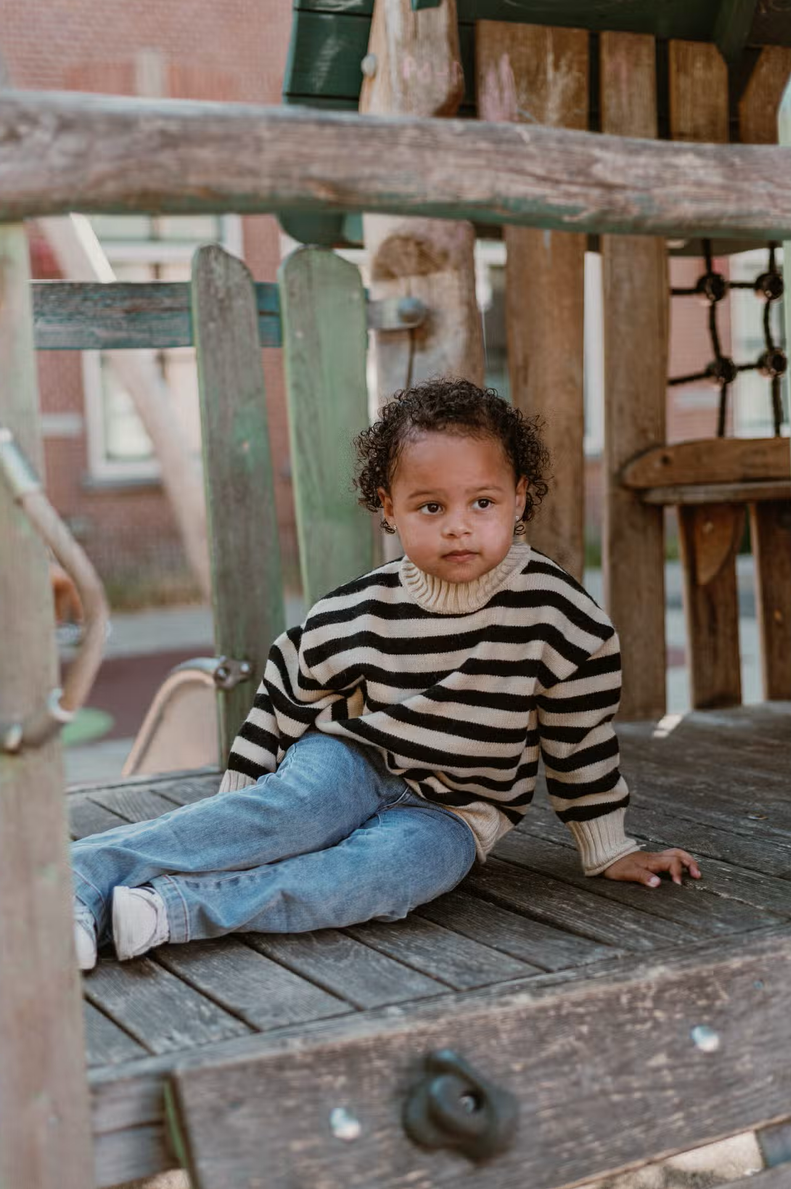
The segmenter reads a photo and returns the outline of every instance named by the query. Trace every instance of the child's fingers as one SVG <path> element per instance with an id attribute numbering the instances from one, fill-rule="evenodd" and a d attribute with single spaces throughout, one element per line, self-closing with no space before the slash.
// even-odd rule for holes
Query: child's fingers
<path id="1" fill-rule="evenodd" d="M 687 868 L 693 878 L 700 878 L 701 874 L 700 869 L 694 857 L 684 850 L 679 848 L 672 848 L 666 851 L 660 853 L 663 855 L 672 856 L 677 861 L 678 866 L 674 863 L 672 869 L 668 868 L 673 876 L 675 882 L 681 882 L 681 877 L 683 870 L 683 866 Z M 678 879 L 676 879 L 676 869 L 678 874 Z"/>

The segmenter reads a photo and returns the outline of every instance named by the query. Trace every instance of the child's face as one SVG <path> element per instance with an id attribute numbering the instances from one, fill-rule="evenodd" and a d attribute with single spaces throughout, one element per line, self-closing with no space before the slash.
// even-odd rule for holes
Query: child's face
<path id="1" fill-rule="evenodd" d="M 388 492 L 381 488 L 378 492 L 386 519 L 397 527 L 405 553 L 418 568 L 438 578 L 452 582 L 470 582 L 500 564 L 512 544 L 514 525 L 525 507 L 526 479 L 515 480 L 513 469 L 499 441 L 491 437 L 473 437 L 451 432 L 426 432 L 404 444 Z"/>

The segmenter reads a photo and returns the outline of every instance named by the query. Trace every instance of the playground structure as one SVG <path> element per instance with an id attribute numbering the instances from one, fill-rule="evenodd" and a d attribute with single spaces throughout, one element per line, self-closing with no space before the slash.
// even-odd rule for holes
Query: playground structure
<path id="1" fill-rule="evenodd" d="M 605 266 L 607 532 L 604 553 L 608 605 L 622 636 L 627 696 L 621 729 L 638 837 L 665 844 L 671 828 L 705 859 L 708 886 L 647 892 L 576 877 L 572 850 L 540 805 L 463 889 L 397 926 L 367 926 L 316 937 L 256 938 L 172 948 L 123 968 L 104 962 L 85 982 L 90 1106 L 71 935 L 62 774 L 57 740 L 0 757 L 0 894 L 2 904 L 0 1180 L 32 1189 L 108 1184 L 183 1162 L 198 1185 L 443 1183 L 469 1174 L 484 1183 L 555 1189 L 748 1128 L 759 1128 L 769 1168 L 749 1184 L 777 1189 L 790 1172 L 787 971 L 791 956 L 787 774 L 791 654 L 788 441 L 665 444 L 667 237 L 741 245 L 791 239 L 791 149 L 770 147 L 789 58 L 776 59 L 762 88 L 745 86 L 739 115 L 759 145 L 727 142 L 728 84 L 714 45 L 672 37 L 667 44 L 671 142 L 657 140 L 656 29 L 602 29 L 598 39 L 599 133 L 587 132 L 589 36 L 578 29 L 477 22 L 475 66 L 461 70 L 454 8 L 396 2 L 374 12 L 361 106 L 379 117 L 5 92 L 0 101 L 0 421 L 39 471 L 33 348 L 196 345 L 199 363 L 217 653 L 260 669 L 283 615 L 259 345 L 281 343 L 285 353 L 301 558 L 307 601 L 373 563 L 371 526 L 339 481 L 350 436 L 367 418 L 365 354 L 369 327 L 376 338 L 380 382 L 395 387 L 441 367 L 481 378 L 481 342 L 470 323 L 472 227 L 459 219 L 504 224 L 515 303 L 508 314 L 517 400 L 537 412 L 544 392 L 560 447 L 555 502 L 535 530 L 572 545 L 571 569 L 581 568 L 581 269 L 585 234 L 600 234 Z M 375 264 L 368 300 L 356 269 L 325 248 L 304 248 L 285 261 L 277 285 L 254 284 L 243 265 L 214 246 L 199 251 L 191 285 L 35 285 L 30 303 L 24 226 L 16 219 L 69 211 L 285 211 L 317 216 L 362 211 Z M 43 707 L 56 681 L 44 553 L 18 506 L 0 484 L 0 537 L 16 562 L 0 573 L 3 620 L 15 626 L 0 661 L 0 721 Z M 653 725 L 664 713 L 662 506 L 681 509 L 695 713 L 679 725 Z M 67 798 L 73 836 L 153 815 L 216 790 L 212 773 L 130 783 Z M 745 507 L 750 511 L 761 614 L 766 706 L 740 709 L 734 558 Z M 421 1076 L 435 1132 L 459 1153 L 417 1146 L 403 1134 L 402 1111 Z M 250 703 L 249 684 L 220 694 L 223 751 Z M 455 111 L 473 71 L 483 122 L 441 119 Z M 522 1116 L 510 1137 L 491 1083 L 515 1094 Z M 447 1063 L 423 1069 L 428 1053 L 457 1048 L 480 1073 Z M 486 1163 L 467 1163 L 482 1132 L 495 1137 Z M 721 5 L 726 33 L 740 9 Z"/>

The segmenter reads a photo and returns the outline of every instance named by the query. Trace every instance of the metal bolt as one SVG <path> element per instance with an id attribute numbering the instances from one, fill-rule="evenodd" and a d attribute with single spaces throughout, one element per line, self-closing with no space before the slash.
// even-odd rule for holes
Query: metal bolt
<path id="1" fill-rule="evenodd" d="M 377 65 L 377 60 L 376 55 L 372 53 L 367 53 L 361 61 L 361 70 L 364 75 L 369 78 L 373 78 L 376 73 Z"/>
<path id="2" fill-rule="evenodd" d="M 717 1051 L 720 1046 L 720 1037 L 718 1033 L 708 1025 L 697 1025 L 691 1031 L 691 1036 L 694 1043 L 700 1050 L 707 1053 L 711 1053 Z"/>
<path id="3" fill-rule="evenodd" d="M 336 1138 L 346 1141 L 352 1141 L 358 1139 L 362 1130 L 359 1120 L 343 1107 L 337 1107 L 330 1112 L 330 1127 L 333 1134 Z"/>

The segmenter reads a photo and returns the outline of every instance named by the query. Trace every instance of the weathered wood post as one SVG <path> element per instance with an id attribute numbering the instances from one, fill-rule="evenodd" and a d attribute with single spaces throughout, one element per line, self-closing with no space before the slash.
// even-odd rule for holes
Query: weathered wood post
<path id="1" fill-rule="evenodd" d="M 535 522 L 529 526 L 530 541 L 581 579 L 584 563 L 584 267 L 586 236 L 506 226 L 506 321 L 510 383 L 513 403 L 527 414 L 540 414 L 546 423 L 545 438 L 552 460 L 553 483 Z M 535 123 L 588 130 L 588 33 L 583 30 L 482 21 L 476 24 L 477 102 L 479 116 L 486 120 L 507 120 L 531 125 Z"/>
<path id="2" fill-rule="evenodd" d="M 44 746 L 17 754 L 0 753 L 0 1152 L 0 1185 L 13 1189 L 86 1189 L 94 1180 L 79 979 L 73 948 L 72 885 L 68 859 L 62 748 L 57 737 Z M 11 723 L 42 707 L 58 683 L 53 608 L 45 549 L 0 478 L 0 628 L 0 722 Z M 43 454 L 39 430 L 27 236 L 23 225 L 0 226 L 0 427 L 8 427 L 37 474 L 42 474 Z"/>
<path id="3" fill-rule="evenodd" d="M 604 444 L 605 491 L 603 549 L 604 600 L 619 632 L 623 651 L 624 691 L 620 714 L 625 720 L 659 717 L 665 712 L 666 653 L 664 621 L 664 546 L 662 509 L 642 504 L 636 494 L 621 486 L 620 469 L 636 453 L 665 443 L 668 296 L 666 241 L 643 236 L 607 235 L 602 237 L 605 362 Z M 607 32 L 601 35 L 601 124 L 603 133 L 648 138 L 657 137 L 657 115 L 654 38 L 639 34 Z"/>
<path id="4" fill-rule="evenodd" d="M 374 332 L 379 400 L 383 402 L 396 390 L 432 375 L 453 374 L 482 384 L 484 376 L 484 359 L 481 323 L 475 295 L 474 228 L 467 222 L 367 215 L 364 219 L 364 236 L 371 263 L 371 294 L 377 299 L 407 296 L 420 298 L 430 310 L 427 320 L 414 330 Z M 359 110 L 368 114 L 447 116 L 455 114 L 463 94 L 464 81 L 460 58 L 455 0 L 443 0 L 438 7 L 412 12 L 409 0 L 375 0 Z"/>

